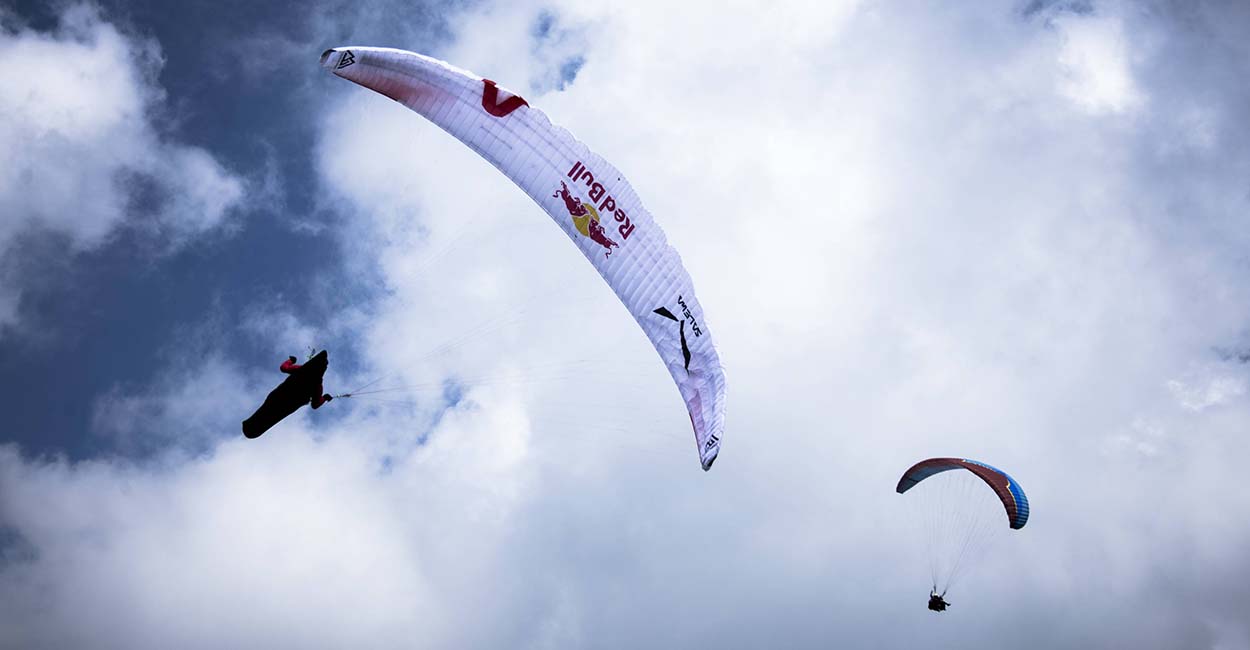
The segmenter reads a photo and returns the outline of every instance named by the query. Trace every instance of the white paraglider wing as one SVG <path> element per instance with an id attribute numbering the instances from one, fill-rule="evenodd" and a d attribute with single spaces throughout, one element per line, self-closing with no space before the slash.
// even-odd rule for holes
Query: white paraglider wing
<path id="1" fill-rule="evenodd" d="M 394 99 L 434 123 L 487 159 L 541 206 L 590 261 L 640 325 L 665 363 L 686 404 L 692 422 L 703 469 L 708 470 L 719 453 L 724 421 L 725 382 L 722 367 L 690 278 L 679 257 L 627 181 L 618 170 L 524 101 L 491 81 L 436 59 L 401 50 L 371 47 L 341 47 L 324 52 L 320 64 L 334 74 Z"/>

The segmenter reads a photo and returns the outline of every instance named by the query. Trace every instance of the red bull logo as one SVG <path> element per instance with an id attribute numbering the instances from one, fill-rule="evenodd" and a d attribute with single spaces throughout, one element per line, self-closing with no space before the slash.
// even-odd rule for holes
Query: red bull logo
<path id="1" fill-rule="evenodd" d="M 619 247 L 619 244 L 608 237 L 600 221 L 600 214 L 594 205 L 584 202 L 570 191 L 567 185 L 562 180 L 560 189 L 551 196 L 561 198 L 578 232 L 601 246 L 606 250 L 605 257 L 610 257 L 613 248 Z"/>
<path id="2" fill-rule="evenodd" d="M 596 236 L 588 233 L 599 231 L 597 242 L 609 248 L 603 241 L 612 241 L 603 233 L 605 221 L 601 221 L 599 214 L 605 218 L 610 217 L 616 222 L 616 232 L 623 243 L 632 235 L 636 228 L 623 206 L 619 206 L 609 187 L 596 179 L 596 175 L 581 161 L 577 161 L 566 175 L 575 189 L 578 184 L 582 184 L 589 199 L 589 203 L 581 203 L 580 198 L 576 201 L 586 208 L 593 216 L 590 220 L 595 226 L 587 225 L 587 230 L 582 230 L 579 226 L 579 231 L 592 239 Z M 565 199 L 566 204 L 572 216 L 575 208 Z M 575 219 L 583 215 L 573 215 Z"/>

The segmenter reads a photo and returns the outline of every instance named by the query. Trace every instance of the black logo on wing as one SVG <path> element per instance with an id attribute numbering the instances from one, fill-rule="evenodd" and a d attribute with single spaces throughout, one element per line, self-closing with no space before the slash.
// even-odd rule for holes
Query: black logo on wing
<path id="1" fill-rule="evenodd" d="M 341 69 L 351 65 L 355 62 L 354 56 L 350 50 L 343 51 L 343 53 L 335 69 Z"/>
<path id="2" fill-rule="evenodd" d="M 689 365 L 691 357 L 691 353 L 688 346 L 685 334 L 685 320 L 677 318 L 674 314 L 665 307 L 659 307 L 652 312 L 674 321 L 679 322 L 680 343 L 684 359 L 684 366 L 687 372 L 689 372 Z"/>

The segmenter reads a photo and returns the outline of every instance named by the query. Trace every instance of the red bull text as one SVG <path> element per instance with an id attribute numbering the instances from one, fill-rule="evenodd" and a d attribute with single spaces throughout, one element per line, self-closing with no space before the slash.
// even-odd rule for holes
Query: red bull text
<path id="1" fill-rule="evenodd" d="M 597 207 L 598 212 L 607 215 L 611 215 L 618 224 L 617 231 L 623 240 L 627 240 L 633 232 L 635 228 L 625 210 L 618 207 L 614 198 L 602 183 L 596 182 L 595 175 L 579 160 L 566 175 L 574 184 L 585 183 L 591 203 Z"/>

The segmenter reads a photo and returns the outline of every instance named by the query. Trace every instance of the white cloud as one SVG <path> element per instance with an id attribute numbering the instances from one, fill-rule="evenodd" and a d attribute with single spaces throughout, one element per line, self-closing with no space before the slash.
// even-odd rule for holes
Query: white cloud
<path id="1" fill-rule="evenodd" d="M 1065 73 L 1062 91 L 1074 102 L 1093 113 L 1115 112 L 1120 113 L 1135 109 L 1144 100 L 1133 79 L 1133 65 L 1129 58 L 1132 53 L 1122 20 L 1118 16 L 1096 17 L 1071 15 L 1057 20 L 1056 27 L 1062 36 L 1063 46 L 1059 59 Z"/>
<path id="2" fill-rule="evenodd" d="M 1187 173 L 1213 155 L 1236 170 L 1246 155 L 1210 145 L 1239 128 L 1216 92 L 1204 111 L 1204 147 L 1158 150 L 1189 118 L 1153 108 L 1178 90 L 1139 68 L 1183 52 L 1195 68 L 1213 62 L 1176 23 L 1116 8 L 1044 24 L 1001 9 L 822 4 L 761 14 L 753 9 L 579 3 L 553 11 L 587 42 L 586 63 L 567 91 L 526 97 L 626 172 L 691 269 L 729 372 L 729 420 L 722 457 L 710 473 L 700 473 L 680 401 L 643 338 L 597 278 L 540 211 L 473 153 L 390 101 L 328 76 L 319 166 L 333 201 L 356 215 L 344 228 L 349 264 L 376 268 L 389 288 L 361 339 L 365 365 L 417 387 L 415 405 L 344 401 L 255 441 L 223 441 L 208 458 L 138 466 L 104 461 L 73 466 L 24 458 L 9 450 L 0 459 L 0 517 L 20 540 L 6 556 L 0 624 L 13 644 L 230 646 L 621 647 L 947 647 L 1233 647 L 1247 636 L 1244 550 L 1250 497 L 1238 490 L 1250 411 L 1233 365 L 1190 379 L 1217 347 L 1239 340 L 1250 313 L 1239 230 L 1247 199 L 1237 175 Z M 922 609 L 928 577 L 893 482 L 912 461 L 939 454 L 978 457 L 1009 470 L 1031 495 L 1033 518 L 965 579 L 942 621 Z M 437 54 L 516 89 L 550 77 L 529 55 L 531 24 L 549 5 L 473 9 L 454 21 L 457 39 Z M 437 393 L 455 379 L 472 386 L 458 403 Z M 1055 80 L 1086 74 L 1066 95 Z"/>
<path id="3" fill-rule="evenodd" d="M 251 442 L 240 438 L 216 447 L 212 456 L 166 466 L 140 467 L 121 462 L 22 462 L 10 447 L 0 450 L 0 507 L 5 523 L 20 532 L 22 547 L 35 550 L 33 559 L 4 564 L 0 592 L 4 613 L 0 644 L 9 647 L 130 647 L 155 638 L 180 647 L 348 644 L 372 637 L 391 647 L 460 636 L 459 625 L 471 630 L 474 618 L 463 598 L 451 600 L 444 586 L 466 578 L 486 579 L 494 568 L 490 553 L 512 526 L 511 514 L 526 495 L 525 482 L 517 474 L 519 458 L 490 453 L 524 431 L 506 406 L 480 412 L 457 410 L 435 433 L 440 441 L 418 458 L 398 453 L 385 472 L 375 446 L 381 424 L 361 417 L 354 435 L 316 444 L 292 420 L 280 432 Z"/>
<path id="4" fill-rule="evenodd" d="M 1213 407 L 1236 401 L 1246 393 L 1246 381 L 1244 377 L 1232 373 L 1240 369 L 1235 366 L 1230 368 L 1224 363 L 1222 367 L 1214 364 L 1210 364 L 1190 372 L 1184 377 L 1167 381 L 1167 386 L 1184 409 L 1200 412 Z"/>
<path id="5" fill-rule="evenodd" d="M 64 236 L 70 254 L 102 245 L 124 225 L 155 236 L 166 246 L 182 246 L 193 238 L 223 226 L 245 191 L 243 181 L 203 149 L 174 142 L 160 133 L 154 119 L 165 98 L 155 78 L 164 61 L 156 41 L 124 34 L 89 4 L 71 4 L 60 14 L 58 27 L 49 33 L 11 25 L 7 16 L 0 15 L 0 46 L 9 61 L 0 71 L 0 115 L 0 215 L 0 253 L 14 255 L 15 238 L 27 230 L 51 231 Z M 21 290 L 7 279 L 0 286 L 0 300 L 14 306 Z M 0 313 L 8 316 L 0 322 L 15 322 L 15 306 Z"/>
<path id="6" fill-rule="evenodd" d="M 95 400 L 91 427 L 96 433 L 112 437 L 120 448 L 150 452 L 171 447 L 199 448 L 215 443 L 223 431 L 237 429 L 242 418 L 258 405 L 253 403 L 270 388 L 256 378 L 250 381 L 236 368 L 214 355 L 187 355 L 177 364 L 160 374 L 150 386 L 139 389 L 118 385 Z"/>

